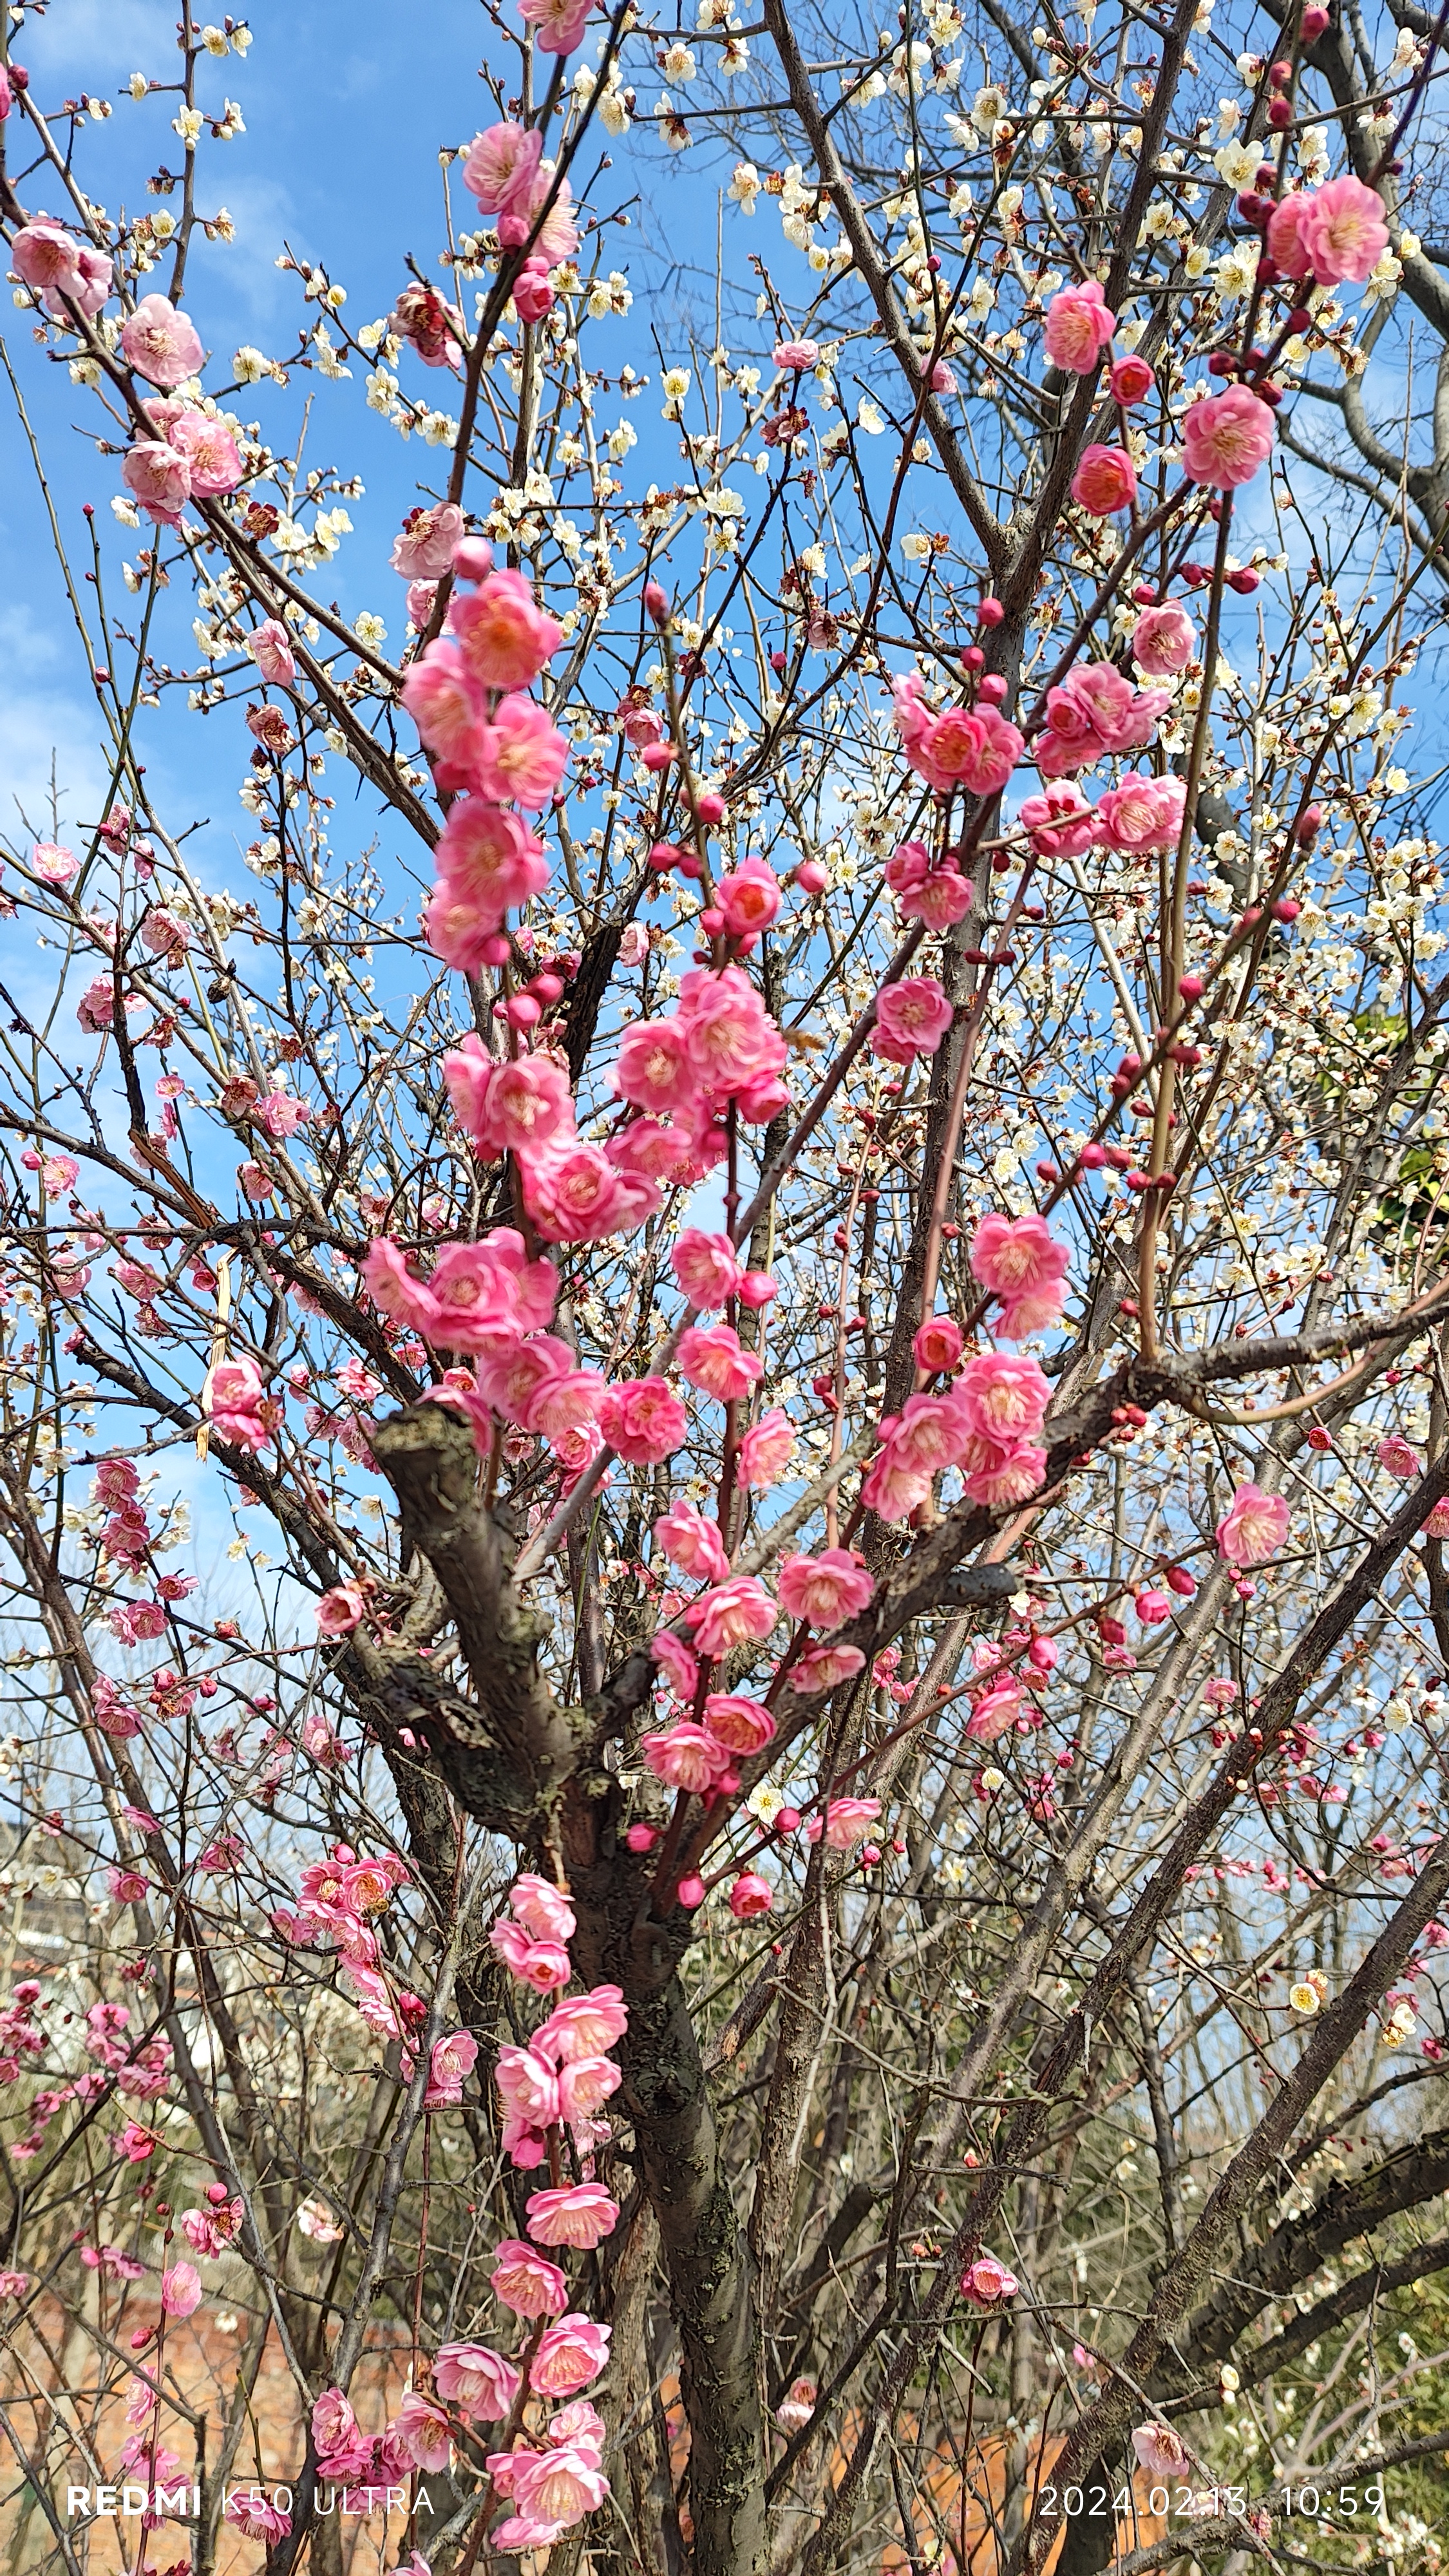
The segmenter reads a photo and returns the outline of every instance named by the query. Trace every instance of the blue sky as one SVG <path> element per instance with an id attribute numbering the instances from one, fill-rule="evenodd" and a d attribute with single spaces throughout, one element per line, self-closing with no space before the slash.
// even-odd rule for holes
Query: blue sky
<path id="1" fill-rule="evenodd" d="M 229 144 L 202 140 L 198 200 L 203 214 L 225 205 L 237 228 L 232 245 L 195 242 L 184 301 L 219 363 L 241 342 L 284 355 L 306 314 L 298 281 L 275 266 L 283 250 L 324 265 L 348 290 L 347 319 L 355 325 L 385 314 L 406 278 L 405 254 L 435 273 L 443 242 L 438 145 L 465 143 L 492 112 L 477 69 L 490 24 L 473 0 L 435 0 L 402 14 L 373 0 L 314 0 L 286 9 L 261 0 L 247 58 L 203 63 L 198 96 L 208 108 L 236 99 L 247 131 Z M 55 750 L 71 814 L 90 815 L 100 772 L 91 743 L 96 730 L 25 441 L 7 398 L 0 406 L 0 543 L 8 574 L 0 604 L 0 831 L 16 829 L 14 797 L 43 798 Z M 47 111 L 75 94 L 109 98 L 112 117 L 82 131 L 76 165 L 89 192 L 112 212 L 173 205 L 143 192 L 150 171 L 180 161 L 169 97 L 132 102 L 124 87 L 134 71 L 167 82 L 178 68 L 173 0 L 55 0 L 46 18 L 27 21 L 11 41 Z M 404 444 L 365 407 L 359 370 L 347 386 L 295 375 L 290 391 L 257 386 L 237 404 L 279 448 L 310 392 L 316 419 L 308 454 L 361 474 L 367 488 L 335 570 L 343 604 L 375 608 L 401 642 L 401 592 L 386 557 L 397 522 L 444 466 L 439 451 Z M 113 567 L 130 540 L 108 518 L 117 473 L 89 444 L 101 416 L 91 397 L 33 347 L 25 320 L 12 312 L 3 333 L 43 449 L 59 518 L 70 540 L 81 534 L 80 502 L 93 500 Z M 715 187 L 700 188 L 702 152 L 689 155 L 689 172 L 636 138 L 618 152 L 611 204 L 640 184 L 641 201 L 629 239 L 635 281 L 652 276 L 647 330 L 682 344 L 688 324 L 667 270 L 702 219 L 701 254 L 712 261 Z M 211 812 L 208 860 L 225 869 L 240 825 L 230 761 L 219 790 L 211 736 L 179 715 L 152 722 L 148 755 L 157 787 L 179 800 L 175 821 Z M 652 353 L 637 310 L 607 358 L 648 368 Z M 22 189 L 27 209 L 63 213 L 57 188 L 37 172 Z M 631 413 L 644 440 L 659 429 L 657 398 L 644 397 Z M 439 385 L 407 361 L 410 391 Z M 660 474 L 678 468 L 661 437 Z M 648 238 L 653 228 L 670 249 L 661 261 Z"/>

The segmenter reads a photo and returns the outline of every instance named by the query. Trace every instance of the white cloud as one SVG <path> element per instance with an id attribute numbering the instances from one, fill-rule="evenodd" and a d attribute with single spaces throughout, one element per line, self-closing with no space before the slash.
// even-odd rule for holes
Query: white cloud
<path id="1" fill-rule="evenodd" d="M 80 821 L 97 820 L 110 777 L 99 747 L 96 708 L 85 706 L 64 683 L 59 645 L 22 606 L 0 611 L 0 666 L 7 671 L 7 685 L 0 697 L 0 840 L 18 846 L 27 831 L 61 836 L 76 830 Z"/>

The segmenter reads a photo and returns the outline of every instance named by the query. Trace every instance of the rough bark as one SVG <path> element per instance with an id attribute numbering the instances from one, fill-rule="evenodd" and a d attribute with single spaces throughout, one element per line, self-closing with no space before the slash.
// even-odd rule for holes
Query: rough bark
<path id="1" fill-rule="evenodd" d="M 477 1697 L 476 1707 L 454 1700 L 440 1717 L 427 1719 L 430 1744 L 455 1793 L 470 1812 L 526 1841 L 534 1838 L 540 1817 L 576 1764 L 576 1737 L 567 1715 L 554 1701 L 537 1673 L 542 1626 L 521 1604 L 511 1580 L 512 1542 L 499 1517 L 486 1508 L 477 1490 L 477 1454 L 469 1427 L 440 1405 L 424 1404 L 388 1418 L 373 1433 L 373 1449 L 399 1500 L 404 1551 L 425 1557 L 442 1585 Z"/>

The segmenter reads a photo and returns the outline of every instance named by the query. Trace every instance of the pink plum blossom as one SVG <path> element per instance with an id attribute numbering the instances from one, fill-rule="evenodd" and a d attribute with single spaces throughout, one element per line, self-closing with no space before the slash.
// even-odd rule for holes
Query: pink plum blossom
<path id="1" fill-rule="evenodd" d="M 737 1456 L 737 1470 L 740 1481 L 750 1492 L 766 1492 L 784 1476 L 794 1452 L 795 1433 L 781 1407 L 772 1407 L 744 1434 Z"/>
<path id="2" fill-rule="evenodd" d="M 1137 478 L 1130 456 L 1121 448 L 1095 443 L 1084 448 L 1072 478 L 1071 493 L 1082 508 L 1094 517 L 1106 517 L 1131 506 L 1137 494 Z"/>
<path id="3" fill-rule="evenodd" d="M 682 1701 L 691 1701 L 698 1681 L 698 1661 L 682 1638 L 670 1630 L 664 1629 L 656 1632 L 649 1649 L 651 1657 L 660 1667 L 671 1690 Z"/>
<path id="4" fill-rule="evenodd" d="M 962 2273 L 960 2286 L 962 2294 L 971 2306 L 988 2313 L 998 2310 L 1017 2294 L 1020 2285 L 1016 2276 L 996 2258 L 988 2254 L 981 2254 Z"/>
<path id="5" fill-rule="evenodd" d="M 478 2054 L 478 2042 L 469 2031 L 459 2031 L 439 2038 L 434 2044 L 430 2056 L 428 2084 L 424 2096 L 424 2109 L 431 2110 L 455 2106 L 461 2103 L 463 2082 L 474 2067 Z"/>
<path id="6" fill-rule="evenodd" d="M 699 1652 L 717 1658 L 737 1646 L 767 1636 L 777 1621 L 776 1605 L 757 1577 L 736 1576 L 711 1589 L 689 1608 L 687 1615 Z"/>
<path id="7" fill-rule="evenodd" d="M 1094 278 L 1058 291 L 1048 306 L 1044 335 L 1047 356 L 1053 365 L 1081 376 L 1095 373 L 1103 348 L 1111 341 L 1116 325 L 1116 314 L 1105 303 L 1101 284 Z"/>
<path id="8" fill-rule="evenodd" d="M 1255 1482 L 1247 1481 L 1236 1486 L 1229 1510 L 1217 1525 L 1216 1536 L 1219 1555 L 1224 1562 L 1242 1568 L 1268 1562 L 1281 1548 L 1289 1531 L 1289 1506 L 1284 1498 L 1267 1494 Z"/>
<path id="9" fill-rule="evenodd" d="M 1047 724 L 1033 744 L 1037 765 L 1044 779 L 1063 778 L 1104 756 L 1145 746 L 1169 703 L 1166 691 L 1137 691 L 1110 662 L 1078 664 L 1063 682 L 1048 689 L 1046 698 Z"/>
<path id="10" fill-rule="evenodd" d="M 905 977 L 883 988 L 878 996 L 876 1023 L 872 1036 L 872 1048 L 877 1055 L 896 1064 L 909 1064 L 917 1055 L 934 1054 L 952 1025 L 954 1010 L 938 979 L 932 976 Z"/>
<path id="11" fill-rule="evenodd" d="M 436 580 L 450 570 L 456 546 L 464 533 L 463 511 L 456 503 L 444 502 L 410 512 L 392 546 L 390 561 L 393 569 L 410 582 L 423 578 Z"/>
<path id="12" fill-rule="evenodd" d="M 854 1551 L 829 1546 L 816 1557 L 798 1555 L 785 1559 L 780 1569 L 778 1588 L 781 1605 L 791 1616 L 819 1629 L 830 1630 L 865 1610 L 874 1594 L 874 1579 L 863 1561 Z"/>
<path id="13" fill-rule="evenodd" d="M 536 44 L 540 52 L 566 56 L 579 46 L 593 0 L 519 0 L 519 14 L 534 30 Z"/>
<path id="14" fill-rule="evenodd" d="M 1115 850 L 1130 855 L 1175 849 L 1181 836 L 1186 792 L 1186 781 L 1171 775 L 1159 777 L 1128 772 L 1100 800 L 1096 810 L 1099 837 Z"/>
<path id="15" fill-rule="evenodd" d="M 692 1326 L 681 1335 L 676 1356 L 681 1373 L 693 1386 L 725 1403 L 744 1396 L 763 1374 L 763 1363 L 758 1353 L 743 1346 L 734 1328 L 723 1323 L 710 1327 Z"/>
<path id="16" fill-rule="evenodd" d="M 557 2072 L 530 2047 L 506 2046 L 499 2051 L 494 2072 L 499 2094 L 511 2116 L 537 2129 L 544 2129 L 560 2119 Z"/>
<path id="17" fill-rule="evenodd" d="M 654 1539 L 664 1554 L 686 1575 L 710 1582 L 721 1582 L 728 1574 L 728 1561 L 716 1527 L 689 1503 L 674 1503 L 668 1512 L 657 1517 L 653 1526 Z"/>
<path id="18" fill-rule="evenodd" d="M 520 1924 L 509 1918 L 502 1918 L 491 1927 L 489 1940 L 512 1974 L 541 1993 L 551 1992 L 567 1984 L 571 1973 L 567 1951 L 559 1943 L 534 1941 Z"/>
<path id="19" fill-rule="evenodd" d="M 210 1372 L 202 1407 L 222 1437 L 253 1453 L 266 1445 L 271 1435 L 259 1409 L 264 1399 L 263 1383 L 256 1363 L 248 1358 L 220 1361 Z"/>
<path id="20" fill-rule="evenodd" d="M 486 688 L 510 691 L 528 687 L 563 641 L 559 623 L 536 605 L 530 583 L 521 571 L 505 570 L 491 573 L 474 592 L 452 599 L 448 620 L 470 674 Z"/>
<path id="21" fill-rule="evenodd" d="M 511 2239 L 501 2242 L 495 2250 L 490 2278 L 495 2296 L 515 2313 L 530 2319 L 560 2314 L 567 2307 L 567 2288 L 564 2273 L 523 2240 Z"/>
<path id="22" fill-rule="evenodd" d="M 204 348 L 191 320 L 159 293 L 144 297 L 123 327 L 120 340 L 121 353 L 128 364 L 148 382 L 169 389 L 198 374 L 204 362 Z"/>
<path id="23" fill-rule="evenodd" d="M 1009 1339 L 1020 1340 L 1059 1320 L 1062 1311 L 1069 1258 L 1068 1249 L 1053 1238 L 1044 1219 L 1034 1213 L 1015 1220 L 991 1213 L 980 1222 L 971 1243 L 969 1258 L 973 1277 L 1002 1304 L 1001 1329 Z"/>
<path id="24" fill-rule="evenodd" d="M 1210 488 L 1233 489 L 1251 480 L 1272 452 L 1275 434 L 1273 410 L 1245 385 L 1233 383 L 1219 395 L 1202 398 L 1189 408 L 1182 422 L 1183 464 L 1191 481 Z"/>
<path id="25" fill-rule="evenodd" d="M 578 1995 L 565 1997 L 555 2004 L 545 2023 L 535 2032 L 532 2046 L 560 2066 L 599 2054 L 615 2045 L 628 2028 L 628 2013 L 620 1987 L 606 1983 Z"/>
<path id="26" fill-rule="evenodd" d="M 1191 2458 L 1181 2438 L 1174 2429 L 1157 2420 L 1133 2430 L 1131 2437 L 1133 2449 L 1139 2464 L 1156 2479 L 1177 2480 L 1191 2473 Z"/>
<path id="27" fill-rule="evenodd" d="M 737 1877 L 731 1885 L 728 1899 L 731 1913 L 737 1921 L 749 1921 L 770 1912 L 773 1905 L 773 1891 L 768 1882 L 756 1873 L 746 1872 Z"/>
<path id="28" fill-rule="evenodd" d="M 545 2329 L 529 2371 L 529 2387 L 536 2394 L 552 2398 L 569 2397 L 596 2377 L 608 2361 L 611 2329 L 577 2313 L 567 2313 Z"/>
<path id="29" fill-rule="evenodd" d="M 1344 175 L 1311 192 L 1297 226 L 1298 242 L 1316 281 L 1321 285 L 1366 281 L 1390 241 L 1382 201 L 1375 190 L 1351 175 Z"/>
<path id="30" fill-rule="evenodd" d="M 1139 668 L 1152 677 L 1162 678 L 1185 670 L 1197 647 L 1197 632 L 1187 611 L 1177 601 L 1144 608 L 1137 620 L 1132 633 L 1132 653 Z"/>
<path id="31" fill-rule="evenodd" d="M 534 1938 L 566 1943 L 573 1939 L 576 1928 L 575 1911 L 565 1890 L 536 1873 L 524 1872 L 517 1878 L 509 1892 L 509 1903 L 512 1914 Z"/>
<path id="32" fill-rule="evenodd" d="M 440 2396 L 457 2404 L 461 2411 L 474 2420 L 500 2421 L 508 2417 L 519 2388 L 519 2374 L 510 2362 L 490 2348 L 475 2344 L 452 2343 L 441 2346 L 434 2361 L 434 2380 Z"/>
<path id="33" fill-rule="evenodd" d="M 172 425 L 169 434 L 170 445 L 186 457 L 189 466 L 191 494 L 198 499 L 231 492 L 242 481 L 243 467 L 233 436 L 224 422 L 201 411 L 184 410 Z"/>
<path id="34" fill-rule="evenodd" d="M 607 1389 L 598 1409 L 598 1422 L 605 1439 L 621 1458 L 632 1464 L 659 1464 L 683 1444 L 689 1423 L 683 1404 L 661 1377 L 625 1380 Z"/>
<path id="35" fill-rule="evenodd" d="M 427 929 L 430 943 L 445 962 L 472 973 L 482 958 L 482 941 L 496 933 L 508 911 L 525 903 L 547 885 L 549 870 L 541 845 L 516 814 L 496 804 L 471 796 L 455 802 L 434 853 L 439 880 L 428 908 Z"/>
<path id="36" fill-rule="evenodd" d="M 886 867 L 885 875 L 904 917 L 922 919 L 932 931 L 943 931 L 964 917 L 972 902 L 971 882 L 948 860 L 933 868 L 928 851 L 919 840 L 907 840 L 899 845 Z"/>
<path id="37" fill-rule="evenodd" d="M 192 2314 L 199 2304 L 203 2293 L 200 2275 L 193 2263 L 182 2261 L 172 2265 L 163 2273 L 160 2293 L 161 2305 L 167 2315 L 183 2318 Z"/>
<path id="38" fill-rule="evenodd" d="M 578 2185 L 540 2190 L 531 2195 L 527 2203 L 528 2234 L 535 2243 L 547 2246 L 567 2245 L 588 2252 L 613 2231 L 620 2216 L 617 2203 L 597 2183 L 587 2182 Z"/>
<path id="39" fill-rule="evenodd" d="M 827 1847 L 841 1852 L 852 1850 L 882 1813 L 881 1801 L 877 1797 L 846 1797 L 828 1800 L 824 1818 L 817 1814 L 811 1818 L 806 1830 L 808 1841 L 817 1842 L 823 1832 Z"/>
<path id="40" fill-rule="evenodd" d="M 733 938 L 755 938 L 772 924 L 782 905 L 779 879 L 761 856 L 748 855 L 732 870 L 715 881 L 714 902 L 723 916 L 725 931 Z"/>
<path id="41" fill-rule="evenodd" d="M 296 678 L 296 665 L 288 630 L 278 619 L 267 619 L 254 630 L 247 639 L 247 647 L 264 681 L 278 685 L 290 685 Z"/>
<path id="42" fill-rule="evenodd" d="M 121 464 L 122 479 L 143 507 L 161 521 L 174 521 L 192 494 L 191 468 L 186 457 L 166 442 L 140 441 L 127 449 Z"/>
<path id="43" fill-rule="evenodd" d="M 664 1732 L 644 1734 L 640 1748 L 646 1767 L 670 1786 L 689 1795 L 707 1796 L 732 1768 L 732 1757 L 706 1729 L 687 1720 Z"/>
<path id="44" fill-rule="evenodd" d="M 574 2125 L 592 2119 L 623 2082 L 622 2070 L 613 2059 L 601 2055 L 573 2059 L 560 2067 L 558 2077 L 560 2112 L 565 2121 Z"/>
<path id="45" fill-rule="evenodd" d="M 426 2473 L 436 2473 L 447 2469 L 451 2458 L 452 2438 L 446 2410 L 419 2390 L 409 2388 L 400 2401 L 394 2428 L 414 2465 Z"/>
<path id="46" fill-rule="evenodd" d="M 865 1655 L 860 1648 L 847 1644 L 826 1642 L 800 1655 L 791 1671 L 791 1683 L 797 1694 L 805 1696 L 824 1693 L 857 1676 L 864 1667 Z"/>
<path id="47" fill-rule="evenodd" d="M 932 1375 L 954 1371 L 962 1356 L 963 1338 L 960 1328 L 952 1318 L 936 1315 L 924 1322 L 913 1338 L 912 1350 L 918 1366 Z"/>
<path id="48" fill-rule="evenodd" d="M 680 1232 L 671 1248 L 669 1258 L 678 1286 L 694 1307 L 706 1310 L 719 1307 L 738 1294 L 744 1271 L 728 1235 L 687 1228 Z"/>
<path id="49" fill-rule="evenodd" d="M 513 122 L 498 123 L 476 136 L 463 161 L 462 179 L 485 214 L 506 212 L 527 194 L 539 165 L 543 139 L 541 127 L 526 129 Z"/>
<path id="50" fill-rule="evenodd" d="M 990 705 L 952 708 L 933 718 L 918 695 L 907 695 L 905 682 L 896 682 L 896 720 L 910 764 L 940 793 L 958 786 L 977 796 L 993 795 L 1006 785 L 1025 748 L 1022 733 Z"/>
<path id="51" fill-rule="evenodd" d="M 477 784 L 482 794 L 502 802 L 514 801 L 532 810 L 547 804 L 559 784 L 568 760 L 569 745 L 539 702 L 519 691 L 501 697 L 490 723 L 483 728 L 477 762 Z"/>

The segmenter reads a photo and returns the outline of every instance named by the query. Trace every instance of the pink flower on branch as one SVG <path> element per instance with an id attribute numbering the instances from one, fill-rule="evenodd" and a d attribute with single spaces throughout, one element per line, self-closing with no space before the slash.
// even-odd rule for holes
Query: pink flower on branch
<path id="1" fill-rule="evenodd" d="M 573 2186 L 541 2190 L 531 2195 L 527 2203 L 528 2232 L 535 2243 L 547 2246 L 566 2245 L 589 2252 L 616 2228 L 619 2214 L 618 2206 L 599 2184 L 584 2183 Z"/>
<path id="2" fill-rule="evenodd" d="M 434 2380 L 440 2396 L 455 2403 L 472 2420 L 499 2421 L 508 2417 L 520 2388 L 519 2375 L 513 2364 L 492 2349 L 477 2344 L 459 2343 L 441 2346 L 434 2361 Z"/>
<path id="3" fill-rule="evenodd" d="M 533 2320 L 562 2313 L 567 2305 L 567 2287 L 564 2273 L 521 2239 L 504 2240 L 495 2250 L 491 2282 L 495 2297 L 515 2313 Z"/>
<path id="4" fill-rule="evenodd" d="M 1059 291 L 1048 305 L 1044 335 L 1047 356 L 1054 366 L 1082 376 L 1095 373 L 1103 349 L 1110 343 L 1116 326 L 1116 314 L 1106 305 L 1101 284 L 1094 278 Z"/>
<path id="5" fill-rule="evenodd" d="M 204 350 L 198 334 L 190 319 L 159 293 L 144 298 L 124 325 L 120 340 L 121 354 L 129 365 L 149 383 L 169 389 L 198 374 L 204 362 Z"/>
<path id="6" fill-rule="evenodd" d="M 717 1659 L 736 1646 L 765 1638 L 777 1622 L 777 1607 L 763 1584 L 756 1577 L 733 1576 L 707 1593 L 685 1613 L 699 1651 Z"/>
<path id="7" fill-rule="evenodd" d="M 1181 836 L 1187 783 L 1176 776 L 1154 777 L 1128 772 L 1101 799 L 1096 810 L 1098 836 L 1114 849 L 1130 856 L 1175 849 Z"/>
<path id="8" fill-rule="evenodd" d="M 628 1464 L 659 1464 L 681 1446 L 687 1434 L 688 1418 L 683 1404 L 661 1377 L 624 1381 L 607 1389 L 599 1405 L 598 1421 L 605 1440 Z"/>
<path id="9" fill-rule="evenodd" d="M 780 1567 L 778 1589 L 782 1607 L 793 1617 L 815 1627 L 829 1631 L 866 1609 L 874 1593 L 874 1578 L 855 1551 L 828 1547 L 818 1557 L 794 1556 L 785 1560 Z"/>
<path id="10" fill-rule="evenodd" d="M 972 2307 L 988 2314 L 1002 2309 L 1017 2293 L 1020 2285 L 1016 2276 L 994 2256 L 984 2254 L 976 2257 L 963 2273 L 960 2284 L 962 2295 Z"/>
<path id="11" fill-rule="evenodd" d="M 531 2045 L 559 2066 L 597 2055 L 612 2047 L 628 2028 L 628 2014 L 620 1987 L 606 1983 L 582 1994 L 565 1998 L 555 2005 L 546 2021 L 535 2034 Z"/>
<path id="12" fill-rule="evenodd" d="M 1288 1504 L 1281 1496 L 1268 1495 L 1251 1480 L 1236 1486 L 1229 1510 L 1217 1525 L 1216 1536 L 1219 1555 L 1225 1563 L 1241 1568 L 1265 1563 L 1278 1553 L 1288 1533 L 1290 1518 Z"/>
<path id="13" fill-rule="evenodd" d="M 1072 497 L 1093 517 L 1106 517 L 1130 507 L 1137 495 L 1137 478 L 1130 456 L 1122 449 L 1100 444 L 1089 444 L 1083 450 L 1072 479 Z"/>
<path id="14" fill-rule="evenodd" d="M 992 1213 L 980 1221 L 970 1247 L 970 1268 L 981 1286 L 1002 1303 L 1001 1328 L 1009 1339 L 1021 1339 L 1059 1320 L 1062 1311 L 1069 1252 L 1053 1238 L 1044 1219 L 1032 1213 L 1014 1221 Z"/>
<path id="15" fill-rule="evenodd" d="M 1272 452 L 1275 434 L 1273 410 L 1245 385 L 1235 383 L 1218 395 L 1199 399 L 1185 414 L 1182 427 L 1183 461 L 1188 477 L 1197 484 L 1221 490 L 1233 489 L 1252 479 Z"/>
<path id="16" fill-rule="evenodd" d="M 884 987 L 877 998 L 876 1023 L 871 1042 L 874 1053 L 888 1061 L 908 1066 L 917 1055 L 934 1054 L 952 1025 L 954 1010 L 938 979 L 932 976 L 906 977 Z"/>
<path id="17" fill-rule="evenodd" d="M 677 1503 L 653 1522 L 654 1541 L 674 1565 L 687 1575 L 716 1584 L 728 1575 L 728 1562 L 716 1527 L 691 1504 Z"/>
<path id="18" fill-rule="evenodd" d="M 537 171 L 542 152 L 542 128 L 525 129 L 516 123 L 503 122 L 477 134 L 464 159 L 462 171 L 464 182 L 485 214 L 504 213 L 525 198 Z"/>
<path id="19" fill-rule="evenodd" d="M 577 2313 L 567 2313 L 545 2329 L 528 2374 L 531 2392 L 551 2398 L 569 2397 L 588 2384 L 607 2365 L 611 2329 Z"/>

